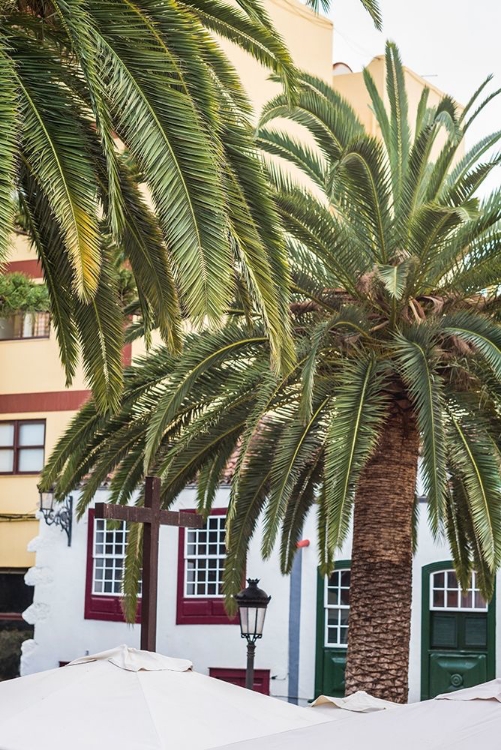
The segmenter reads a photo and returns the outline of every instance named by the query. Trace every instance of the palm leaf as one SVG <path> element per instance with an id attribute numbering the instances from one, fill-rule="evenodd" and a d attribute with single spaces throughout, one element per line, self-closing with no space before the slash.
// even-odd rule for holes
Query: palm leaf
<path id="1" fill-rule="evenodd" d="M 18 37 L 13 55 L 16 65 L 16 76 L 19 95 L 20 116 L 23 122 L 23 146 L 26 160 L 30 163 L 30 171 L 40 190 L 44 191 L 48 205 L 58 224 L 73 267 L 75 289 L 81 299 L 88 301 L 97 289 L 100 268 L 99 231 L 97 219 L 97 191 L 96 176 L 90 161 L 86 156 L 85 135 L 75 115 L 75 103 L 64 88 L 56 85 L 58 69 L 57 62 L 26 39 Z"/>
<path id="2" fill-rule="evenodd" d="M 7 40 L 0 36 L 0 117 L 2 124 L 0 135 L 0 159 L 2 166 L 0 173 L 0 262 L 4 260 L 10 243 L 14 217 L 14 208 L 12 188 L 15 174 L 15 158 L 16 142 L 18 135 L 18 106 L 15 81 L 15 72 L 11 61 L 7 53 L 8 49 Z"/>
<path id="3" fill-rule="evenodd" d="M 444 518 L 447 496 L 447 469 L 445 449 L 445 437 L 443 417 L 443 384 L 442 379 L 436 369 L 436 356 L 433 349 L 435 342 L 432 331 L 422 328 L 415 328 L 407 330 L 405 335 L 397 335 L 395 343 L 395 358 L 403 380 L 407 387 L 415 408 L 423 447 L 423 460 L 422 464 L 424 489 L 429 501 L 430 516 L 433 532 L 437 533 Z"/>
<path id="4" fill-rule="evenodd" d="M 491 570 L 495 570 L 501 558 L 501 484 L 500 479 L 501 457 L 489 436 L 484 433 L 477 417 L 472 418 L 458 403 L 452 405 L 447 409 L 451 424 L 450 445 L 451 443 L 450 458 L 452 469 L 461 477 L 465 497 L 484 559 Z"/>
<path id="5" fill-rule="evenodd" d="M 446 334 L 457 337 L 473 345 L 479 354 L 484 357 L 498 379 L 501 379 L 501 331 L 499 325 L 494 323 L 478 314 L 464 312 L 443 317 L 441 324 L 441 328 Z"/>
<path id="6" fill-rule="evenodd" d="M 331 407 L 330 421 L 326 437 L 324 490 L 327 507 L 327 517 L 328 529 L 327 544 L 332 551 L 340 547 L 346 536 L 351 518 L 351 511 L 357 482 L 366 464 L 377 444 L 377 440 L 387 413 L 388 401 L 383 389 L 384 375 L 375 358 L 362 356 L 357 361 L 345 363 L 339 376 L 334 398 Z"/>

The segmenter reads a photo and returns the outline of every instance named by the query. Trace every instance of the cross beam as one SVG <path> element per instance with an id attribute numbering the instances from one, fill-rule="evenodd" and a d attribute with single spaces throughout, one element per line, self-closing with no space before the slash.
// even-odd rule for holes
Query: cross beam
<path id="1" fill-rule="evenodd" d="M 178 526 L 197 528 L 203 528 L 204 520 L 200 515 L 188 512 L 182 512 L 169 511 L 161 509 L 160 490 L 160 478 L 148 476 L 145 481 L 145 498 L 144 507 L 99 503 L 95 504 L 95 518 L 119 520 L 144 524 L 143 543 L 142 601 L 141 624 L 141 650 L 156 651 L 158 572 L 159 531 L 161 525 Z"/>

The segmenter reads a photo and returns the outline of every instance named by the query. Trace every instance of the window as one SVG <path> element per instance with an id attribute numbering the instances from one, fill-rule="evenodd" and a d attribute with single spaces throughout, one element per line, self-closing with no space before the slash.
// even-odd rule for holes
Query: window
<path id="1" fill-rule="evenodd" d="M 481 595 L 477 586 L 476 573 L 472 572 L 471 585 L 466 591 L 462 591 L 454 570 L 442 570 L 434 573 L 430 576 L 431 596 L 431 605 L 430 609 L 435 610 L 473 611 L 486 612 L 489 607 Z"/>
<path id="2" fill-rule="evenodd" d="M 25 313 L 20 313 L 4 318 L 0 318 L 0 340 L 26 339 L 37 338 L 48 338 L 50 334 L 50 313 L 46 312 L 27 312 Z"/>
<path id="3" fill-rule="evenodd" d="M 35 421 L 18 421 L 0 422 L 0 474 L 36 474 L 40 472 L 44 464 L 45 426 L 45 420 L 37 420 Z"/>
<path id="4" fill-rule="evenodd" d="M 28 608 L 33 602 L 33 595 L 34 591 L 33 587 L 26 584 L 24 578 L 26 573 L 26 569 L 0 569 L 0 623 L 3 621 L 19 621 L 24 622 L 22 616 L 22 612 Z"/>
<path id="5" fill-rule="evenodd" d="M 217 515 L 208 518 L 206 526 L 202 529 L 187 529 L 185 533 L 185 564 L 184 597 L 222 597 L 222 579 L 226 554 L 225 543 L 225 526 L 226 516 Z"/>
<path id="6" fill-rule="evenodd" d="M 95 519 L 93 509 L 89 513 L 88 552 L 85 609 L 85 618 L 92 619 L 124 621 L 121 605 L 123 571 L 124 569 L 128 530 L 126 522 L 109 522 L 103 519 Z"/>
<path id="7" fill-rule="evenodd" d="M 334 571 L 330 578 L 325 578 L 325 646 L 330 647 L 335 647 L 346 648 L 348 640 L 349 602 L 350 592 L 350 579 L 351 573 L 350 569 L 340 569 Z"/>
<path id="8" fill-rule="evenodd" d="M 226 509 L 213 510 L 203 529 L 179 529 L 178 587 L 177 624 L 227 624 L 237 622 L 236 618 L 230 620 L 226 614 L 223 601 L 222 578 L 226 556 L 225 543 L 225 533 Z"/>

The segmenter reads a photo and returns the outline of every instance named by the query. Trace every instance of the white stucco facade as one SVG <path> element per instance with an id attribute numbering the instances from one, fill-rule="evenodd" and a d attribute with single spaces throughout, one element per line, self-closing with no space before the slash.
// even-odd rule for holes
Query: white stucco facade
<path id="1" fill-rule="evenodd" d="M 40 533 L 30 546 L 36 554 L 36 564 L 26 575 L 27 583 L 34 586 L 34 602 L 24 616 L 35 627 L 33 640 L 25 642 L 22 660 L 22 675 L 51 668 L 87 653 L 95 653 L 123 643 L 139 648 L 139 626 L 129 626 L 124 623 L 85 619 L 84 614 L 88 522 L 86 513 L 81 521 L 74 522 L 72 544 L 68 548 L 66 535 L 40 521 Z M 310 543 L 297 552 L 301 556 L 300 569 L 291 578 L 280 575 L 277 553 L 263 563 L 260 554 L 260 532 L 255 535 L 248 557 L 247 576 L 260 578 L 262 587 L 273 597 L 268 609 L 263 638 L 256 647 L 256 668 L 270 671 L 270 694 L 304 704 L 315 696 L 315 661 L 317 633 L 317 566 L 318 556 L 315 515 L 312 511 L 306 522 L 302 538 Z M 170 656 L 192 659 L 196 670 L 208 674 L 210 668 L 244 669 L 246 651 L 237 624 L 176 624 L 178 551 L 178 528 L 161 527 L 160 549 L 157 650 Z M 414 559 L 412 619 L 410 653 L 410 701 L 419 701 L 421 692 L 421 612 L 422 591 L 421 574 L 424 565 L 451 559 L 446 544 L 434 542 L 429 531 L 424 502 L 421 509 L 418 551 Z M 196 491 L 191 488 L 182 492 L 175 509 L 194 508 Z M 219 489 L 215 507 L 224 508 L 228 504 L 229 488 Z M 337 559 L 350 560 L 351 542 L 349 538 Z M 496 664 L 501 664 L 501 637 L 496 637 Z M 108 494 L 104 490 L 97 493 L 95 501 L 105 501 Z"/>

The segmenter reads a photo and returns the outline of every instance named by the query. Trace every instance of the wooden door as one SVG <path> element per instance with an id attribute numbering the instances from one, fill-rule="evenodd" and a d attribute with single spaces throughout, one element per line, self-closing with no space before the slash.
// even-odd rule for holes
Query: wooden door
<path id="1" fill-rule="evenodd" d="M 422 699 L 432 698 L 439 694 L 473 686 L 494 678 L 495 674 L 495 620 L 494 603 L 488 606 L 478 590 L 474 573 L 470 587 L 466 592 L 461 591 L 456 575 L 449 563 L 437 563 L 424 568 L 423 574 L 422 665 Z"/>
<path id="2" fill-rule="evenodd" d="M 321 694 L 337 697 L 345 696 L 345 673 L 348 632 L 350 580 L 350 561 L 342 561 L 336 564 L 335 572 L 328 578 L 318 577 L 317 611 L 316 673 L 315 678 L 315 697 Z"/>

